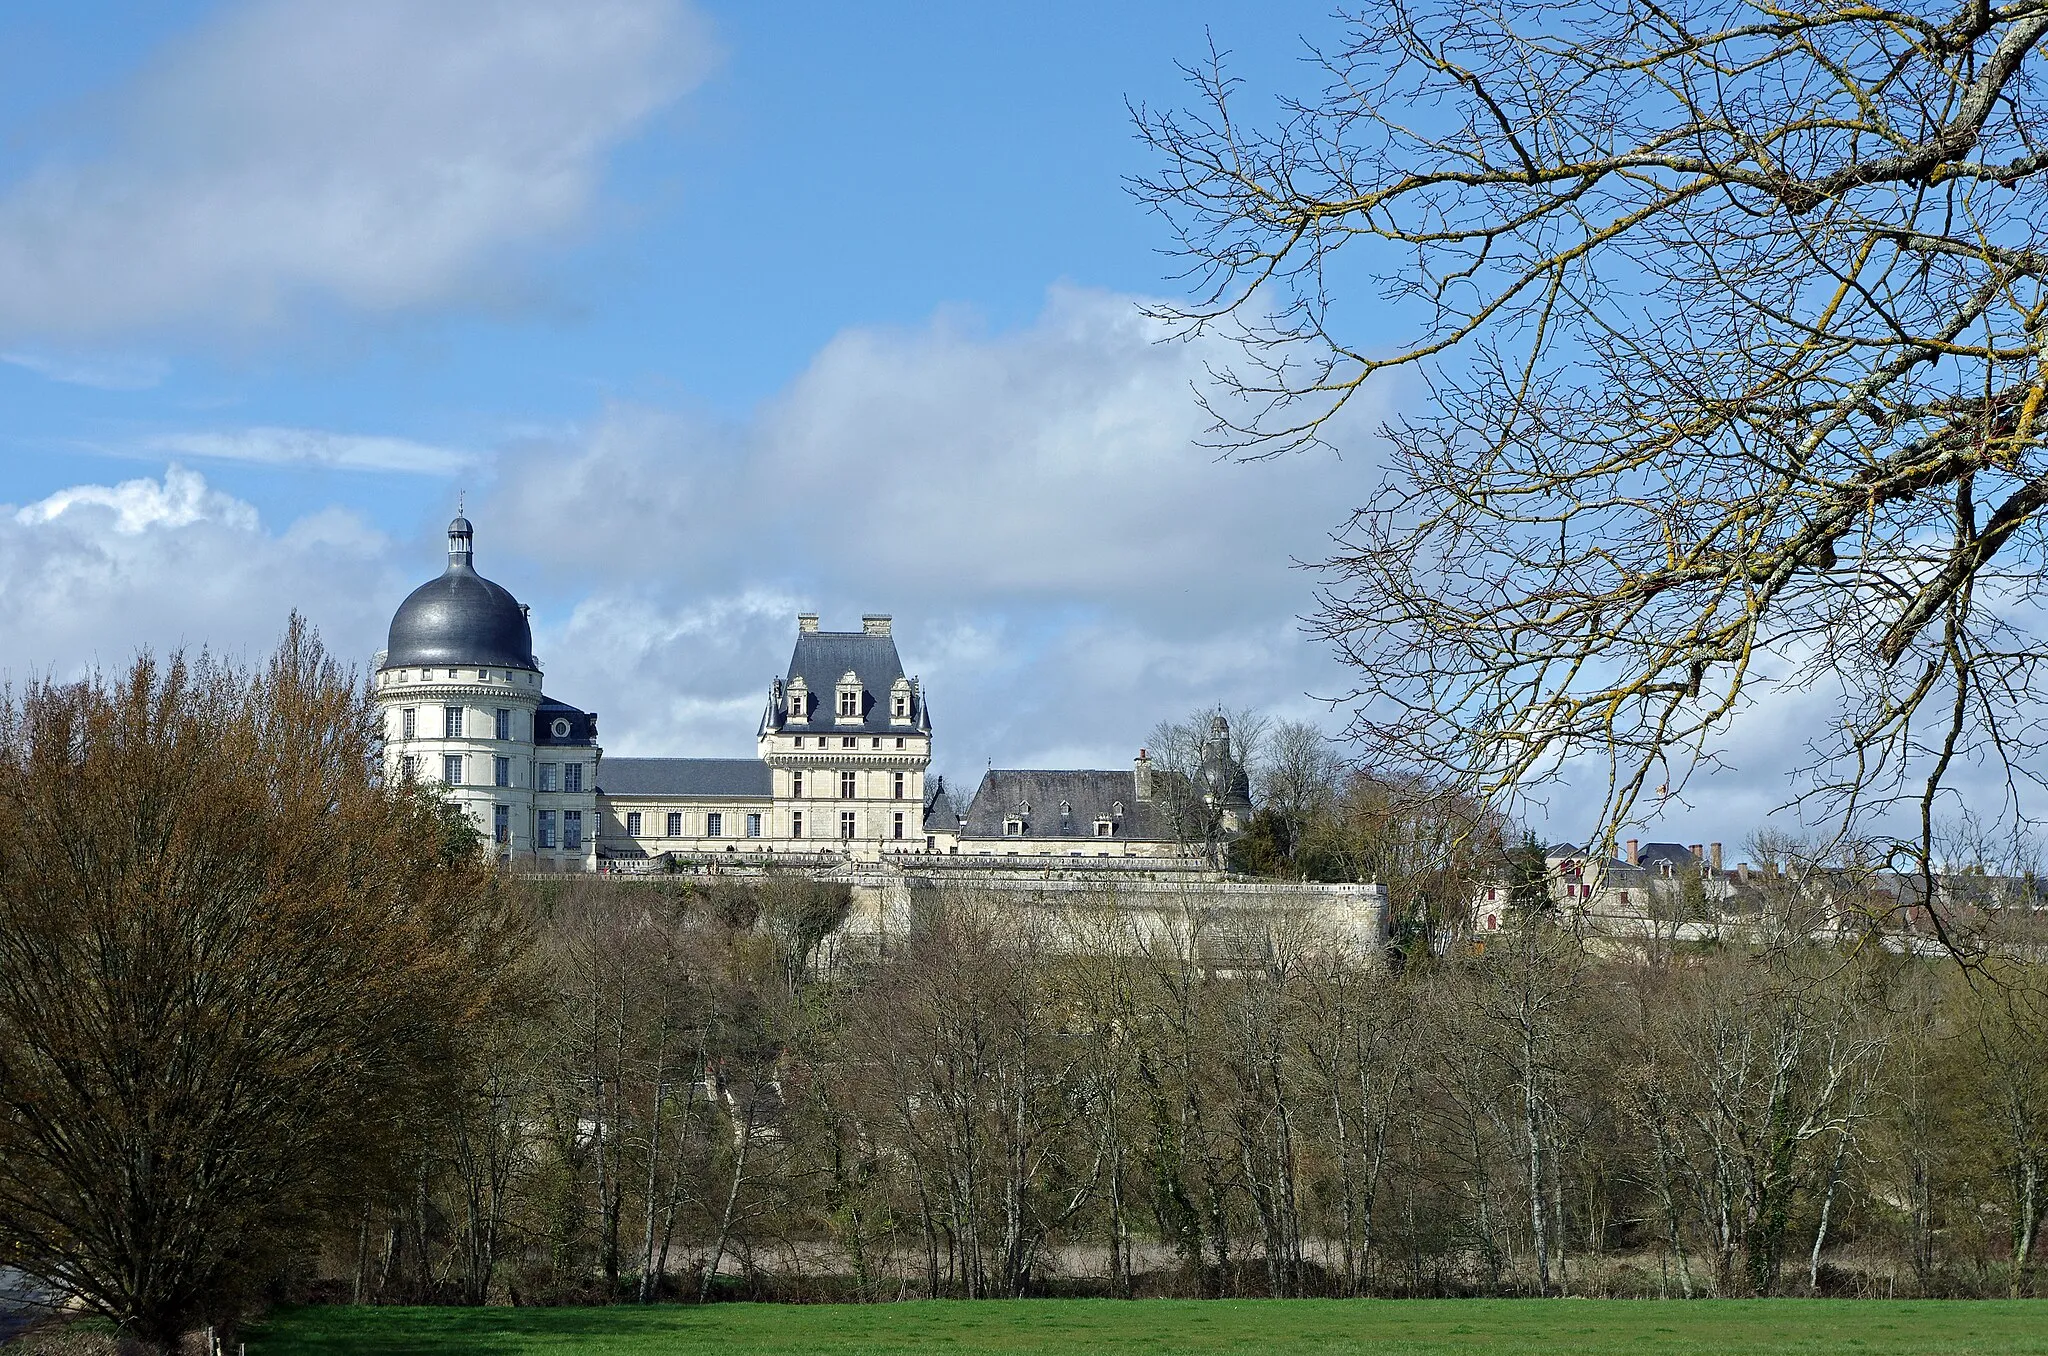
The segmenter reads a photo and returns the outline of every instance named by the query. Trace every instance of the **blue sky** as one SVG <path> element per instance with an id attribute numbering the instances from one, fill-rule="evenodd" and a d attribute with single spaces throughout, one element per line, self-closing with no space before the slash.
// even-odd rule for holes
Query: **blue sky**
<path id="1" fill-rule="evenodd" d="M 1218 702 L 1337 724 L 1317 697 L 1342 695 L 1345 674 L 1297 632 L 1315 580 L 1301 568 L 1373 484 L 1372 410 L 1362 410 L 1341 450 L 1258 467 L 1221 463 L 1199 445 L 1203 348 L 1166 340 L 1138 306 L 1174 290 L 1163 228 L 1128 197 L 1123 178 L 1148 167 L 1125 105 L 1184 101 L 1178 62 L 1201 59 L 1212 36 L 1253 92 L 1303 88 L 1302 37 L 1325 31 L 1321 7 L 1143 3 L 928 6 L 521 0 L 225 0 L 221 3 L 15 4 L 0 14 L 0 362 L 0 665 L 13 677 L 122 664 L 139 644 L 261 652 L 297 606 L 339 650 L 369 658 L 398 599 L 439 568 L 442 526 L 466 492 L 482 569 L 531 603 L 554 694 L 598 710 L 613 753 L 743 754 L 801 608 L 850 628 L 863 610 L 893 611 L 906 663 L 924 677 L 940 725 L 939 766 L 971 780 L 984 765 L 1120 765 L 1158 720 Z M 1777 788 L 1732 780 L 1713 820 L 1754 823 Z"/>

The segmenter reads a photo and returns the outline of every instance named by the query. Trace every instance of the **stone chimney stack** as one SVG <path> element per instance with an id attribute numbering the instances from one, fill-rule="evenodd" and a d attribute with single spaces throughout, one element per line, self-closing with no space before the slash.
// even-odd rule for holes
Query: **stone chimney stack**
<path id="1" fill-rule="evenodd" d="M 1153 784 L 1152 780 L 1153 766 L 1147 749 L 1142 748 L 1133 765 L 1136 800 L 1141 803 L 1150 802 L 1153 794 Z"/>
<path id="2" fill-rule="evenodd" d="M 1739 862 L 1736 869 L 1738 880 L 1745 887 L 1749 884 L 1750 874 L 1750 865 L 1746 862 Z"/>
<path id="3" fill-rule="evenodd" d="M 1699 844 L 1688 845 L 1688 850 L 1696 865 L 1705 865 L 1705 859 L 1703 845 Z"/>
<path id="4" fill-rule="evenodd" d="M 1639 866 L 1639 844 L 1637 839 L 1628 839 L 1625 844 L 1625 860 L 1631 866 Z"/>
<path id="5" fill-rule="evenodd" d="M 1719 874 L 1723 869 L 1723 855 L 1722 844 L 1718 842 L 1708 844 L 1708 856 L 1711 869 Z"/>
<path id="6" fill-rule="evenodd" d="M 892 618 L 889 614 L 864 614 L 862 620 L 864 633 L 868 635 L 886 637 L 891 634 Z"/>
<path id="7" fill-rule="evenodd" d="M 808 634 L 817 633 L 819 629 L 819 615 L 815 613 L 799 613 L 797 619 L 800 634 Z"/>

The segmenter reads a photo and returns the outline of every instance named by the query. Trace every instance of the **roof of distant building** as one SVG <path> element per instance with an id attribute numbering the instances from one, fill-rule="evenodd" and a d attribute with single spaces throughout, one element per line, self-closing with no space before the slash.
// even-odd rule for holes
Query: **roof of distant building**
<path id="1" fill-rule="evenodd" d="M 601 791 L 608 796 L 688 796 L 769 797 L 772 791 L 770 768 L 759 759 L 735 758 L 632 758 L 606 757 L 600 765 L 597 781 Z"/>
<path id="2" fill-rule="evenodd" d="M 1097 819 L 1111 820 L 1110 840 L 1164 841 L 1168 836 L 1152 802 L 1140 803 L 1136 796 L 1134 774 L 1128 770 L 1027 770 L 991 769 L 985 775 L 965 813 L 961 835 L 976 838 L 1095 838 Z M 1021 834 L 1005 834 L 1006 821 L 1021 821 Z"/>
<path id="3" fill-rule="evenodd" d="M 594 744 L 597 736 L 596 715 L 543 694 L 534 717 L 535 744 L 542 747 L 561 746 L 588 746 Z"/>
<path id="4" fill-rule="evenodd" d="M 891 698 L 896 682 L 906 677 L 893 637 L 886 629 L 857 632 L 800 631 L 784 682 L 802 678 L 811 700 L 811 716 L 798 727 L 807 732 L 874 734 L 929 733 L 930 726 L 921 691 L 912 691 L 907 725 L 892 722 Z M 841 721 L 837 715 L 837 691 L 840 680 L 849 672 L 855 674 L 862 689 L 859 721 Z M 778 729 L 782 723 L 782 713 L 770 709 L 766 723 Z"/>
<path id="5" fill-rule="evenodd" d="M 473 567 L 472 530 L 467 518 L 458 517 L 449 525 L 449 562 L 442 575 L 418 587 L 403 601 L 391 619 L 382 667 L 388 669 L 416 666 L 466 666 L 538 669 L 527 612 L 507 589 L 479 575 Z"/>

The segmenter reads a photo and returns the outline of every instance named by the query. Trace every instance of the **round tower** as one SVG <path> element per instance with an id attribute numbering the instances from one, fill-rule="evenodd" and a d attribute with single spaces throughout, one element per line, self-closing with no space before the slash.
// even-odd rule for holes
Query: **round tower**
<path id="1" fill-rule="evenodd" d="M 448 562 L 443 574 L 413 590 L 391 618 L 386 648 L 376 656 L 374 693 L 384 721 L 386 776 L 438 784 L 474 823 L 498 860 L 509 863 L 535 854 L 535 715 L 543 699 L 540 666 L 533 654 L 528 611 L 507 590 L 475 572 L 471 522 L 459 515 L 448 527 Z"/>

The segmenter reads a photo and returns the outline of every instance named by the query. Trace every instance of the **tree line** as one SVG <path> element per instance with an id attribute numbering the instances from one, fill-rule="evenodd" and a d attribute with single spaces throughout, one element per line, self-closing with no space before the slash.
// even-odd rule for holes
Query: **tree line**
<path id="1" fill-rule="evenodd" d="M 1143 925 L 1107 890 L 1058 917 L 966 889 L 930 898 L 904 938 L 862 951 L 840 934 L 851 892 L 801 873 L 519 881 L 484 866 L 466 823 L 422 791 L 381 783 L 369 698 L 298 625 L 265 667 L 144 659 L 120 679 L 31 686 L 0 706 L 0 1256 L 159 1347 L 283 1296 L 354 1302 L 523 1303 L 1106 1295 L 2032 1294 L 2048 1150 L 2048 1087 L 2039 1034 L 2048 987 L 2024 948 L 1980 948 L 1966 964 L 1894 951 L 1888 937 L 1761 925 L 1715 945 L 1589 937 L 1527 889 L 1502 932 L 1475 939 L 1451 926 L 1496 849 L 1471 850 L 1470 811 L 1407 785 L 1325 776 L 1290 808 L 1279 757 L 1265 760 L 1253 848 L 1343 860 L 1393 883 L 1402 926 L 1372 955 L 1327 945 L 1309 925 L 1185 913 Z"/>

